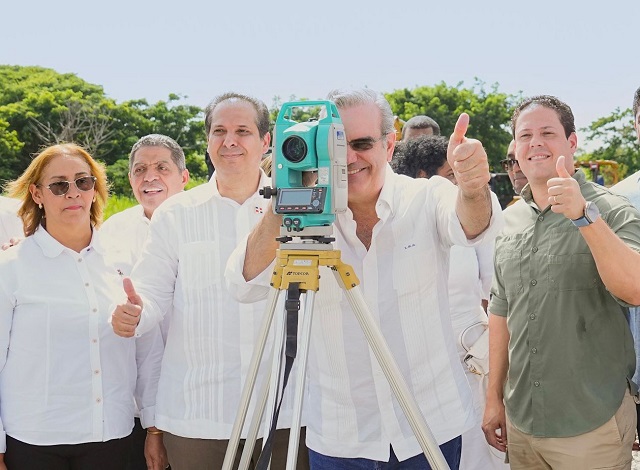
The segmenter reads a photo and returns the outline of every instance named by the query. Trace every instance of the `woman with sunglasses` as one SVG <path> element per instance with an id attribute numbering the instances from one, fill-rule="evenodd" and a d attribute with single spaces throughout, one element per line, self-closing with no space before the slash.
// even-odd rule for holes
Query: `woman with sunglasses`
<path id="1" fill-rule="evenodd" d="M 155 401 L 154 375 L 158 375 L 162 341 L 158 334 L 136 348 L 136 341 L 115 336 L 109 322 L 112 302 L 122 297 L 122 280 L 116 266 L 110 263 L 96 228 L 100 225 L 108 192 L 105 171 L 85 150 L 75 144 L 62 144 L 49 147 L 37 155 L 23 174 L 8 185 L 10 195 L 23 201 L 17 213 L 23 221 L 26 238 L 15 247 L 0 253 L 0 415 L 0 470 L 37 469 L 47 470 L 70 469 L 123 469 L 133 425 L 135 395 L 144 417 L 152 414 Z M 147 358 L 148 369 L 141 375 L 136 365 L 136 355 Z"/>

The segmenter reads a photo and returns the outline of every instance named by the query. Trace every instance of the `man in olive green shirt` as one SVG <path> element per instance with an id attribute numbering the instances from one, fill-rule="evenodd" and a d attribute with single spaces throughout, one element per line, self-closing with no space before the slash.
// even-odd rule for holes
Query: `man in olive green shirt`
<path id="1" fill-rule="evenodd" d="M 637 387 L 631 380 L 635 367 L 633 343 L 624 313 L 627 306 L 640 304 L 640 214 L 625 200 L 614 195 L 603 187 L 587 181 L 583 172 L 574 170 L 573 157 L 577 144 L 573 114 L 566 104 L 552 96 L 538 96 L 524 101 L 516 108 L 512 120 L 517 162 L 530 183 L 522 190 L 522 199 L 505 210 L 505 230 L 496 240 L 494 282 L 490 307 L 490 374 L 483 428 L 489 443 L 500 450 L 507 451 L 513 469 L 534 469 L 630 468 L 632 443 L 635 437 L 635 410 L 633 396 L 637 394 Z"/>

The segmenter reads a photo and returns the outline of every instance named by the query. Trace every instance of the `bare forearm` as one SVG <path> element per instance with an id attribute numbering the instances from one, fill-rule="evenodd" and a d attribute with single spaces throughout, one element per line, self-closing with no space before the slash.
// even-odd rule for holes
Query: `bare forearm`
<path id="1" fill-rule="evenodd" d="M 489 378 L 487 392 L 487 399 L 493 398 L 502 402 L 504 385 L 506 381 L 509 361 L 508 356 L 509 333 L 508 331 L 506 317 L 502 317 L 489 312 Z"/>
<path id="2" fill-rule="evenodd" d="M 640 254 L 625 244 L 602 219 L 598 219 L 592 224 L 579 229 L 582 235 L 588 245 L 593 256 L 600 276 L 604 284 L 611 293 L 624 301 L 634 305 L 640 305 L 640 285 L 637 281 L 637 277 L 640 272 Z"/>
<path id="3" fill-rule="evenodd" d="M 466 193 L 459 191 L 456 207 L 456 212 L 462 226 L 464 232 L 468 239 L 472 239 L 476 237 L 486 230 L 490 223 L 492 212 L 492 205 L 489 186 L 473 194 Z"/>
<path id="4" fill-rule="evenodd" d="M 246 281 L 252 280 L 268 267 L 275 257 L 279 244 L 276 240 L 279 234 L 281 223 L 281 216 L 274 214 L 271 210 L 267 210 L 265 215 L 248 237 L 246 254 L 243 269 L 243 275 Z"/>

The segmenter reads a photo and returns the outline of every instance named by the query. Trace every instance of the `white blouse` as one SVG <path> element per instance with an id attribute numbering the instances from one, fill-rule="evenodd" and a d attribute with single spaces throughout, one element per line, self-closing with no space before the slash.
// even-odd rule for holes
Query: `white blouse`
<path id="1" fill-rule="evenodd" d="M 134 394 L 148 425 L 153 424 L 155 391 L 145 386 L 158 380 L 162 343 L 158 329 L 147 337 L 148 341 L 137 344 L 145 348 L 148 368 L 141 371 L 136 394 L 136 339 L 116 336 L 109 321 L 114 300 L 124 296 L 121 277 L 116 268 L 110 265 L 96 230 L 89 246 L 78 253 L 63 246 L 40 227 L 33 235 L 26 238 L 17 246 L 0 253 L 0 403 L 0 452 L 6 451 L 6 435 L 33 445 L 73 444 L 105 441 L 126 436 L 131 433 L 135 408 Z"/>

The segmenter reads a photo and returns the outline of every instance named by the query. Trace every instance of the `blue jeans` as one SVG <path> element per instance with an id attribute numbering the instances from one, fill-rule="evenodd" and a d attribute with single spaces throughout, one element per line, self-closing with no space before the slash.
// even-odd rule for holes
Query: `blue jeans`
<path id="1" fill-rule="evenodd" d="M 390 460 L 387 462 L 376 461 L 363 458 L 341 458 L 328 456 L 320 454 L 309 448 L 309 458 L 311 470 L 432 470 L 424 454 L 420 454 L 399 463 L 392 447 L 391 452 Z M 458 470 L 460 462 L 462 442 L 461 435 L 441 445 L 440 448 L 451 470 Z"/>

